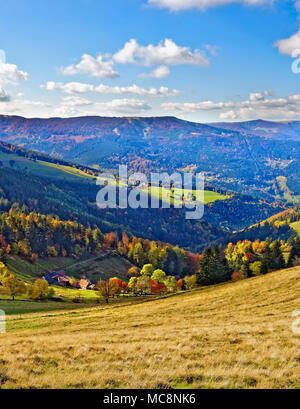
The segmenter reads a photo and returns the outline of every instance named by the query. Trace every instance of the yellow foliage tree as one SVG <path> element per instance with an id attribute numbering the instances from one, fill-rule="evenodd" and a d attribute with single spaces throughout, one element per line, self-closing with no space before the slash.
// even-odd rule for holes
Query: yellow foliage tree
<path id="1" fill-rule="evenodd" d="M 21 280 L 17 278 L 12 274 L 11 274 L 3 280 L 3 287 L 1 291 L 2 294 L 10 295 L 12 298 L 13 301 L 17 295 L 22 295 L 26 293 L 26 284 Z"/>
<path id="2" fill-rule="evenodd" d="M 45 299 L 49 297 L 49 293 L 50 293 L 49 289 L 49 285 L 47 281 L 43 279 L 37 279 L 34 283 L 30 290 L 29 297 L 36 300 L 39 299 Z"/>

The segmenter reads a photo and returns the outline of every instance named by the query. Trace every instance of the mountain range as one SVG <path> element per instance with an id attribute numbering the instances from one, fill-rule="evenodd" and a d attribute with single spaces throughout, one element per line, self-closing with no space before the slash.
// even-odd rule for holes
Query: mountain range
<path id="1" fill-rule="evenodd" d="M 29 119 L 21 117 L 1 115 L 0 120 L 0 140 L 66 160 L 97 168 L 100 166 L 108 169 L 115 168 L 121 163 L 126 164 L 132 169 L 145 172 L 158 171 L 192 170 L 205 173 L 207 182 L 215 187 L 251 195 L 267 201 L 281 200 L 296 203 L 300 200 L 300 122 L 269 122 L 260 120 L 247 122 L 203 124 L 185 121 L 172 117 L 159 117 L 151 118 L 129 117 L 118 118 L 108 117 L 83 117 L 71 118 Z"/>

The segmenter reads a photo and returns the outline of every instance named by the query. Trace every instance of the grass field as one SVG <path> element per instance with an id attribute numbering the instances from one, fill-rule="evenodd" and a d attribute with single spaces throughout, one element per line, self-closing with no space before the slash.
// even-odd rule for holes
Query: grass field
<path id="1" fill-rule="evenodd" d="M 198 191 L 199 198 L 203 196 L 203 200 L 204 204 L 210 203 L 214 202 L 218 200 L 224 200 L 228 198 L 228 197 L 216 192 L 205 190 L 203 191 Z M 162 199 L 163 195 L 164 194 L 167 199 L 166 200 L 168 201 L 167 195 L 169 192 L 169 190 L 162 188 L 153 186 L 153 187 L 148 189 L 148 192 L 150 194 L 161 199 Z M 180 189 L 174 189 L 174 191 L 170 196 L 170 201 L 171 205 L 175 205 L 177 206 L 181 204 L 182 202 L 181 198 L 182 192 Z M 186 195 L 192 194 L 196 195 L 197 191 L 196 190 L 192 190 L 186 189 L 185 192 Z M 147 190 L 144 189 L 145 193 Z"/>
<path id="2" fill-rule="evenodd" d="M 300 267 L 297 267 L 242 281 L 210 287 L 146 302 L 138 298 L 125 303 L 106 306 L 102 305 L 69 311 L 58 311 L 8 316 L 6 334 L 0 334 L 0 374 L 3 388 L 187 388 L 299 388 L 300 336 L 292 332 L 292 312 L 299 308 L 300 298 Z"/>
<path id="3" fill-rule="evenodd" d="M 65 179 L 73 181 L 77 181 L 79 176 L 82 179 L 90 180 L 93 182 L 94 177 L 85 173 L 78 169 L 74 168 L 70 166 L 65 166 L 44 161 L 40 161 L 38 160 L 34 161 L 24 157 L 14 154 L 8 154 L 0 151 L 0 159 L 4 167 L 5 166 L 17 170 L 25 170 L 31 173 L 41 177 L 50 177 L 56 179 Z M 10 161 L 15 161 L 12 167 Z"/>
<path id="4" fill-rule="evenodd" d="M 291 229 L 292 228 L 297 232 L 300 237 L 300 221 L 292 223 L 290 225 Z"/>

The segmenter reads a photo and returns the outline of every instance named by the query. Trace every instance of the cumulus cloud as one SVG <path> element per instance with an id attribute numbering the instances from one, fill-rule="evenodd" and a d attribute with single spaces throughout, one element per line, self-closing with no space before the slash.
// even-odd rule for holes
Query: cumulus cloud
<path id="1" fill-rule="evenodd" d="M 75 82 L 62 83 L 58 82 L 48 81 L 45 85 L 41 85 L 41 88 L 44 88 L 50 91 L 58 90 L 69 94 L 81 94 L 91 92 L 95 89 L 93 85 L 83 83 Z"/>
<path id="2" fill-rule="evenodd" d="M 99 94 L 124 94 L 144 96 L 153 97 L 166 97 L 175 96 L 179 94 L 179 90 L 169 90 L 169 88 L 162 86 L 158 88 L 150 87 L 152 88 L 147 89 L 134 85 L 124 87 L 114 86 L 109 86 L 102 84 L 95 86 L 94 85 L 75 82 L 67 83 L 53 82 L 51 81 L 46 83 L 43 87 L 50 91 L 57 90 L 70 94 L 82 94 L 91 92 Z"/>
<path id="3" fill-rule="evenodd" d="M 256 119 L 262 117 L 272 119 L 291 119 L 300 117 L 300 94 L 295 94 L 282 98 L 271 98 L 269 90 L 261 93 L 250 93 L 247 100 L 235 102 L 233 101 L 220 102 L 208 101 L 196 102 L 174 103 L 165 103 L 161 105 L 164 110 L 181 114 L 186 114 L 209 111 L 219 111 L 219 119 L 232 120 L 241 119 L 239 120 Z"/>
<path id="4" fill-rule="evenodd" d="M 132 39 L 126 43 L 123 48 L 113 55 L 114 61 L 120 64 L 126 64 L 130 63 L 135 64 L 139 64 L 144 66 L 161 65 L 184 65 L 209 66 L 209 62 L 204 52 L 197 49 L 193 51 L 188 47 L 179 46 L 171 39 L 166 39 L 157 45 L 150 44 L 146 46 L 143 46 L 138 43 L 136 39 Z"/>
<path id="5" fill-rule="evenodd" d="M 300 53 L 300 27 L 299 29 L 296 33 L 285 39 L 278 40 L 274 45 L 278 48 L 279 52 L 283 54 L 286 54 L 292 57 L 297 57 Z"/>
<path id="6" fill-rule="evenodd" d="M 266 96 L 270 96 L 270 92 L 267 90 L 264 91 L 260 93 L 250 93 L 249 96 L 250 101 L 262 101 L 264 100 Z"/>
<path id="7" fill-rule="evenodd" d="M 83 54 L 81 60 L 78 64 L 73 64 L 68 66 L 61 69 L 62 74 L 67 75 L 72 75 L 85 74 L 89 75 L 93 77 L 97 77 L 114 78 L 119 77 L 119 75 L 114 69 L 114 62 L 110 59 L 104 61 L 104 56 L 100 55 L 96 58 L 87 54 Z"/>
<path id="8" fill-rule="evenodd" d="M 139 76 L 142 78 L 154 78 L 158 79 L 166 77 L 170 75 L 170 71 L 169 67 L 165 65 L 160 65 L 162 66 L 159 66 L 149 73 L 143 73 Z"/>
<path id="9" fill-rule="evenodd" d="M 4 61 L 0 61 L 0 80 L 1 82 L 14 81 L 27 80 L 29 76 L 28 73 L 18 69 L 17 65 L 5 63 Z"/>
<path id="10" fill-rule="evenodd" d="M 275 0 L 148 0 L 149 4 L 163 8 L 167 8 L 172 11 L 177 11 L 191 9 L 197 9 L 204 10 L 210 7 L 214 7 L 219 6 L 231 4 L 238 3 L 254 6 L 264 5 L 268 4 L 272 4 Z"/>

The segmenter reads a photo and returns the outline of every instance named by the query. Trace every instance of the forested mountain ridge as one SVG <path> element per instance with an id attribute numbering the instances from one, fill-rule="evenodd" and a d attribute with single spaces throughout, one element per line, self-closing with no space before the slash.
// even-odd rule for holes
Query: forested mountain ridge
<path id="1" fill-rule="evenodd" d="M 240 122 L 220 122 L 212 123 L 209 125 L 228 130 L 232 130 L 243 133 L 250 133 L 253 135 L 260 136 L 271 139 L 288 140 L 300 141 L 300 121 L 268 121 L 260 119 L 256 120 Z"/>
<path id="2" fill-rule="evenodd" d="M 216 187 L 237 192 L 250 194 L 268 200 L 280 199 L 295 202 L 299 201 L 300 193 L 300 142 L 298 136 L 297 123 L 279 123 L 275 132 L 275 126 L 264 128 L 260 122 L 255 126 L 246 124 L 242 125 L 215 124 L 209 125 L 183 121 L 173 117 L 142 118 L 136 117 L 113 118 L 105 117 L 52 118 L 48 119 L 29 119 L 13 116 L 0 116 L 0 140 L 42 152 L 70 161 L 93 167 L 116 168 L 120 163 L 127 164 L 131 169 L 147 172 L 154 171 L 169 171 L 188 169 L 206 174 L 207 181 Z M 285 131 L 290 136 L 285 138 Z"/>
<path id="3" fill-rule="evenodd" d="M 225 240 L 229 232 L 239 230 L 261 221 L 285 208 L 280 205 L 261 202 L 249 196 L 233 194 L 227 199 L 205 204 L 204 220 L 196 221 L 185 220 L 185 209 L 115 209 L 99 210 L 95 203 L 97 193 L 99 189 L 96 185 L 96 177 L 99 171 L 50 157 L 5 143 L 0 141 L 0 209 L 7 212 L 11 207 L 20 208 L 24 206 L 27 211 L 35 211 L 60 217 L 63 220 L 72 220 L 87 225 L 97 225 L 103 232 L 120 231 L 124 230 L 137 236 L 171 243 L 190 250 L 199 251 L 221 239 Z"/>

